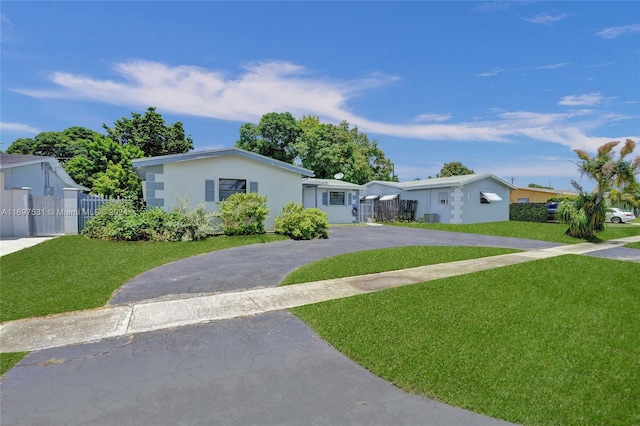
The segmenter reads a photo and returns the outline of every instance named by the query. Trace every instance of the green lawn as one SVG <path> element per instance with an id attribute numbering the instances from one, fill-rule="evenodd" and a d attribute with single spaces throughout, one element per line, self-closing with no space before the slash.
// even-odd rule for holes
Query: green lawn
<path id="1" fill-rule="evenodd" d="M 406 390 L 491 416 L 526 425 L 638 424 L 640 420 L 640 291 L 637 280 L 640 275 L 640 264 L 580 256 L 563 256 L 291 309 L 334 347 L 376 374 Z M 327 278 L 325 271 L 328 259 L 300 268 L 295 274 L 309 280 Z M 363 273 L 357 257 L 342 255 L 343 275 Z M 380 270 L 373 263 L 369 271 Z"/>
<path id="2" fill-rule="evenodd" d="M 473 224 L 459 224 L 461 225 L 438 223 L 397 222 L 392 225 L 447 231 L 488 235 L 530 239 L 541 240 L 566 244 L 582 243 L 586 241 L 566 236 L 564 233 L 568 225 L 555 223 L 541 223 L 510 221 L 503 222 L 497 222 Z M 597 238 L 601 240 L 608 240 L 625 237 L 640 235 L 640 226 L 628 224 L 614 225 L 616 224 L 606 224 L 604 231 L 596 234 Z"/>
<path id="3" fill-rule="evenodd" d="M 152 268 L 180 259 L 208 252 L 242 245 L 269 242 L 288 238 L 276 235 L 258 235 L 254 236 L 233 237 L 219 236 L 196 242 L 118 242 L 89 239 L 82 236 L 62 236 L 0 258 L 2 286 L 2 296 L 0 300 L 0 321 L 5 321 L 104 306 L 114 292 L 128 280 Z"/>
<path id="4" fill-rule="evenodd" d="M 281 285 L 285 285 L 351 276 L 368 274 L 462 260 L 519 252 L 521 250 L 487 247 L 408 246 L 389 248 L 382 250 L 366 250 L 320 260 L 308 265 L 299 268 L 286 276 Z"/>

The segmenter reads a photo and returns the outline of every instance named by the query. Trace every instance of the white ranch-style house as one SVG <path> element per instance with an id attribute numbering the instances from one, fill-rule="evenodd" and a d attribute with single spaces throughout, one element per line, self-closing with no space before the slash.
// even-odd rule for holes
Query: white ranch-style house
<path id="1" fill-rule="evenodd" d="M 375 199 L 381 197 L 393 198 L 397 196 L 401 199 L 417 201 L 416 214 L 416 220 L 422 219 L 428 222 L 436 222 L 456 224 L 463 224 L 502 221 L 509 221 L 509 199 L 510 191 L 517 188 L 508 182 L 490 173 L 484 173 L 402 182 L 373 181 L 366 184 L 362 198 L 364 203 L 371 203 Z"/>
<path id="2" fill-rule="evenodd" d="M 290 202 L 302 203 L 301 178 L 313 176 L 313 172 L 307 169 L 244 150 L 237 148 L 218 149 L 137 159 L 132 161 L 134 168 L 142 181 L 144 199 L 149 207 L 160 207 L 168 211 L 178 206 L 180 199 L 185 199 L 193 206 L 204 204 L 207 210 L 216 211 L 220 202 L 235 193 L 258 193 L 267 197 L 267 207 L 270 212 L 265 222 L 265 231 L 274 231 L 274 216 L 279 215 L 284 205 Z"/>

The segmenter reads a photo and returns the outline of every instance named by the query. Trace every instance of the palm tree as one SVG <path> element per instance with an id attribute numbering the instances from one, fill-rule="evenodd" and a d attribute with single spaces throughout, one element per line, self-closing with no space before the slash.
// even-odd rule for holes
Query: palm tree
<path id="1" fill-rule="evenodd" d="M 635 177 L 640 171 L 640 156 L 631 161 L 625 158 L 635 150 L 636 142 L 628 138 L 616 158 L 614 148 L 621 142 L 613 141 L 604 144 L 598 148 L 596 156 L 592 157 L 586 152 L 578 149 L 574 150 L 580 160 L 577 164 L 581 175 L 585 175 L 595 180 L 598 186 L 592 194 L 585 193 L 580 185 L 572 181 L 575 188 L 579 190 L 580 196 L 574 201 L 565 202 L 559 208 L 559 217 L 565 222 L 569 224 L 568 235 L 579 238 L 594 239 L 595 233 L 604 230 L 606 202 L 604 195 L 616 187 L 621 188 L 626 187 L 633 188 L 638 184 Z"/>

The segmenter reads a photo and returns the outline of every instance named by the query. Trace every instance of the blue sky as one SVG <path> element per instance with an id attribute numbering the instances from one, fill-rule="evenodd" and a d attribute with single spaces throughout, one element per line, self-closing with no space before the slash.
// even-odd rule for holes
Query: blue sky
<path id="1" fill-rule="evenodd" d="M 234 146 L 241 123 L 258 122 L 263 113 L 290 111 L 294 116 L 313 115 L 333 124 L 345 120 L 376 141 L 392 161 L 401 182 L 436 175 L 445 162 L 458 161 L 477 172 L 491 172 L 519 186 L 535 183 L 569 190 L 571 178 L 590 190 L 594 183 L 578 175 L 573 148 L 592 152 L 604 142 L 629 138 L 640 142 L 640 2 L 181 2 L 123 1 L 23 2 L 1 2 L 1 116 L 0 139 L 4 150 L 16 139 L 79 125 L 102 132 L 101 126 L 154 105 L 170 124 L 181 120 L 198 150 Z"/>

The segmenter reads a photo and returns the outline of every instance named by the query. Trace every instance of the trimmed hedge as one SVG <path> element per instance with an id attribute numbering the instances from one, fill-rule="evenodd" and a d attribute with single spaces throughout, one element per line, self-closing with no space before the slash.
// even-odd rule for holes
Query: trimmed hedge
<path id="1" fill-rule="evenodd" d="M 516 221 L 539 222 L 547 222 L 547 215 L 546 204 L 542 203 L 514 203 L 509 206 L 509 219 Z"/>

